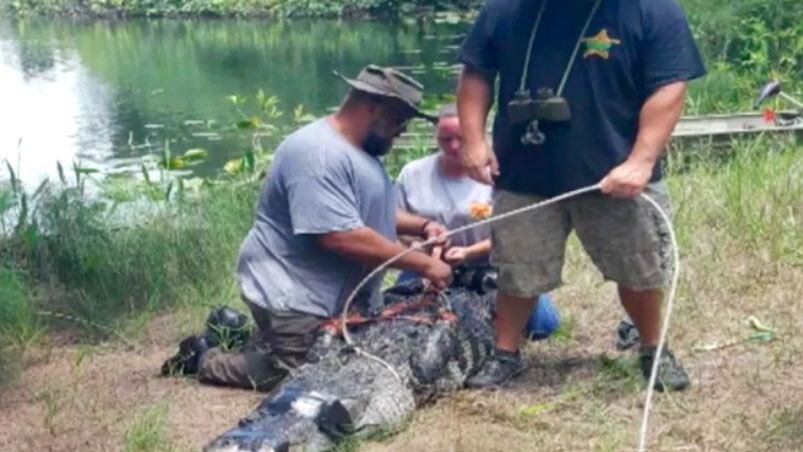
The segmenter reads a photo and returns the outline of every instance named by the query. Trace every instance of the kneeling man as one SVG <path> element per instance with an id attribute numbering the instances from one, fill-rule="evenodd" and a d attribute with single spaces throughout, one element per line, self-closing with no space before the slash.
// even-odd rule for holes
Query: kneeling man
<path id="1" fill-rule="evenodd" d="M 323 320 L 339 315 L 347 298 L 364 277 L 374 268 L 405 249 L 397 240 L 397 233 L 431 238 L 446 232 L 442 225 L 396 209 L 394 187 L 379 157 L 388 152 L 409 121 L 416 116 L 433 119 L 418 109 L 422 96 L 422 86 L 413 79 L 395 70 L 371 65 L 362 70 L 356 79 L 344 79 L 352 87 L 337 112 L 307 125 L 288 136 L 277 149 L 258 204 L 256 221 L 241 246 L 237 272 L 242 297 L 252 314 L 258 329 L 239 353 L 228 353 L 206 340 L 210 335 L 193 336 L 182 342 L 180 354 L 165 363 L 162 373 L 172 373 L 179 363 L 185 373 L 196 372 L 202 382 L 267 390 L 281 381 L 290 369 L 303 363 Z M 451 279 L 451 266 L 422 252 L 411 252 L 394 264 L 398 269 L 419 272 L 437 288 L 444 288 Z M 381 280 L 380 274 L 358 296 L 357 303 L 371 303 L 378 300 Z"/>

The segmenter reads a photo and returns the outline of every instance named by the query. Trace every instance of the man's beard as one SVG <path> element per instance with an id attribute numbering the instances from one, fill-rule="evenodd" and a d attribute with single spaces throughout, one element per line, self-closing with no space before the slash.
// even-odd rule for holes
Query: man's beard
<path id="1" fill-rule="evenodd" d="M 376 157 L 380 157 L 388 153 L 392 147 L 393 142 L 393 138 L 386 138 L 381 136 L 373 131 L 369 131 L 362 143 L 362 149 L 370 155 Z"/>

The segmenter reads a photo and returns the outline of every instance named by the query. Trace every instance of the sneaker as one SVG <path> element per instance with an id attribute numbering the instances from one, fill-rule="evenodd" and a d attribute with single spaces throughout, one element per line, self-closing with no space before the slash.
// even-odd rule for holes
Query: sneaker
<path id="1" fill-rule="evenodd" d="M 639 344 L 640 338 L 638 331 L 632 323 L 626 320 L 621 320 L 617 328 L 616 348 L 621 351 L 629 349 Z"/>
<path id="2" fill-rule="evenodd" d="M 513 353 L 506 351 L 496 350 L 494 354 L 475 375 L 469 378 L 466 382 L 466 386 L 470 388 L 493 388 L 502 386 L 524 371 L 525 367 L 519 352 Z"/>
<path id="3" fill-rule="evenodd" d="M 180 342 L 178 353 L 164 362 L 161 369 L 161 376 L 188 375 L 192 375 L 197 374 L 201 356 L 213 346 L 205 335 L 194 335 L 188 337 Z"/>
<path id="4" fill-rule="evenodd" d="M 686 389 L 691 385 L 690 378 L 680 362 L 675 358 L 671 351 L 665 348 L 660 358 L 655 385 L 655 389 L 659 391 L 663 391 L 667 389 L 671 391 L 681 391 Z M 649 381 L 650 375 L 655 357 L 656 347 L 642 347 L 640 351 L 639 361 L 642 374 L 646 381 Z"/>

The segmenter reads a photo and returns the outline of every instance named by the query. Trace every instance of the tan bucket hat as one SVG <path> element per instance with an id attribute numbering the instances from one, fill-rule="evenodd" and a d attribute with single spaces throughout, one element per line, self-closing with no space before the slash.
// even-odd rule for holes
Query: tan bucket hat
<path id="1" fill-rule="evenodd" d="M 415 79 L 393 68 L 369 65 L 362 69 L 355 79 L 346 78 L 335 70 L 335 75 L 341 78 L 353 88 L 360 91 L 380 96 L 395 98 L 406 104 L 414 111 L 414 115 L 435 123 L 439 120 L 437 116 L 423 111 L 419 108 L 423 98 L 423 86 Z"/>

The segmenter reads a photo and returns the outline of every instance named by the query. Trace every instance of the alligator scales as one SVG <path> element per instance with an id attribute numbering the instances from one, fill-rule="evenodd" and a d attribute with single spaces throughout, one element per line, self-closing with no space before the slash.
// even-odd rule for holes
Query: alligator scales
<path id="1" fill-rule="evenodd" d="M 367 433 L 404 422 L 417 406 L 463 387 L 465 380 L 480 368 L 493 348 L 493 329 L 491 321 L 494 293 L 470 289 L 465 286 L 451 288 L 440 294 L 424 293 L 420 280 L 390 288 L 384 295 L 385 309 L 380 315 L 363 319 L 360 325 L 351 327 L 352 337 L 361 349 L 385 361 L 395 369 L 397 376 L 381 363 L 357 353 L 333 332 L 321 334 L 310 353 L 310 362 L 298 368 L 265 398 L 256 410 L 206 446 L 204 451 L 252 451 L 256 452 L 317 451 L 330 449 L 344 434 Z"/>

